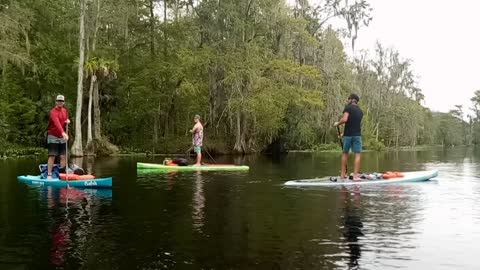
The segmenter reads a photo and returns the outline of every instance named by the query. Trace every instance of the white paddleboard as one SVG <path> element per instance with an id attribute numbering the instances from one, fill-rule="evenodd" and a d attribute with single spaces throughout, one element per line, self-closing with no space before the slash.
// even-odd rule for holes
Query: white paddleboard
<path id="1" fill-rule="evenodd" d="M 400 178 L 384 179 L 379 179 L 371 180 L 363 179 L 358 181 L 348 180 L 343 180 L 339 177 L 334 177 L 338 180 L 336 182 L 330 180 L 332 177 L 328 177 L 315 179 L 297 180 L 288 181 L 283 184 L 289 186 L 328 186 L 351 185 L 357 185 L 380 184 L 402 183 L 407 182 L 416 182 L 427 181 L 433 178 L 438 176 L 438 170 L 432 170 L 430 171 L 423 171 L 409 172 L 401 173 L 405 176 Z"/>

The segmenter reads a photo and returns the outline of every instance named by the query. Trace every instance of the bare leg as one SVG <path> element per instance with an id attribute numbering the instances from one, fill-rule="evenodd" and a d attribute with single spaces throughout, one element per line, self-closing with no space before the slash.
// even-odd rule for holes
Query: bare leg
<path id="1" fill-rule="evenodd" d="M 55 156 L 49 156 L 48 159 L 47 171 L 48 175 L 47 179 L 52 179 L 52 175 L 51 177 L 54 162 L 55 158 Z"/>
<path id="2" fill-rule="evenodd" d="M 64 168 L 66 165 L 66 156 L 64 155 L 60 155 L 60 167 Z"/>
<path id="3" fill-rule="evenodd" d="M 342 154 L 341 165 L 341 176 L 342 178 L 346 178 L 347 170 L 348 157 L 348 153 L 344 153 Z"/>
<path id="4" fill-rule="evenodd" d="M 196 165 L 201 165 L 201 160 L 202 156 L 201 152 L 198 152 L 197 154 L 197 158 Z"/>
<path id="5" fill-rule="evenodd" d="M 355 155 L 354 168 L 354 177 L 358 177 L 360 169 L 361 159 L 361 155 L 360 153 L 356 153 Z"/>

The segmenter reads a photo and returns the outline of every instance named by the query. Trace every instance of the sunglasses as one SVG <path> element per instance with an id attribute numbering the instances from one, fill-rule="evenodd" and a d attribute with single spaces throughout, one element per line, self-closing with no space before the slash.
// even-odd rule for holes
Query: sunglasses
<path id="1" fill-rule="evenodd" d="M 56 100 L 56 102 L 62 102 L 62 103 L 66 101 L 62 100 Z"/>

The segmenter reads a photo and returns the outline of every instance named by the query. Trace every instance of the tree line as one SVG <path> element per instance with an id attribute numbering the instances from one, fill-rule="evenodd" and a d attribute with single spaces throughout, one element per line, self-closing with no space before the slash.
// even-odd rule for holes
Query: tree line
<path id="1" fill-rule="evenodd" d="M 188 150 L 193 115 L 200 114 L 205 126 L 205 146 L 215 151 L 245 153 L 263 151 L 276 144 L 286 149 L 312 149 L 319 145 L 334 144 L 338 137 L 332 125 L 340 116 L 348 94 L 355 91 L 361 97 L 360 104 L 365 113 L 363 128 L 366 148 L 379 149 L 385 146 L 453 145 L 478 143 L 480 108 L 480 91 L 472 99 L 475 114 L 464 122 L 464 108 L 457 107 L 448 113 L 435 113 L 421 105 L 424 98 L 409 59 L 405 59 L 395 50 L 378 44 L 373 52 L 357 52 L 355 58 L 347 57 L 344 40 L 354 49 L 356 38 L 371 20 L 371 8 L 367 1 L 326 0 L 314 5 L 305 0 L 297 0 L 292 7 L 282 0 L 73 0 L 61 1 L 39 0 L 0 0 L 0 147 L 43 146 L 49 111 L 57 94 L 65 94 L 72 118 L 73 151 L 74 155 L 107 154 L 118 151 L 117 146 L 124 150 L 164 152 Z M 331 20 L 343 21 L 344 28 L 332 29 Z"/>

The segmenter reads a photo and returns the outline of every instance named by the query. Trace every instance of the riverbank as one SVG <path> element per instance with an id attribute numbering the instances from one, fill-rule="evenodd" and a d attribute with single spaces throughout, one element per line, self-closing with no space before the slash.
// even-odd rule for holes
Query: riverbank
<path id="1" fill-rule="evenodd" d="M 0 150 L 0 159 L 27 157 L 47 157 L 48 153 L 47 149 L 39 147 L 28 147 L 17 146 L 13 147 L 7 147 Z M 150 151 L 126 150 L 125 149 L 108 156 L 115 157 L 132 157 L 139 156 L 137 157 L 158 156 L 189 156 L 188 152 L 181 153 L 176 151 L 169 153 L 154 153 Z M 380 150 L 374 149 L 364 149 L 363 152 L 400 151 L 420 151 L 435 148 L 445 148 L 445 146 L 439 145 L 419 145 L 417 146 L 390 147 L 386 147 Z M 341 152 L 341 147 L 337 144 L 325 144 L 323 145 L 319 145 L 312 149 L 296 150 L 289 150 L 286 152 L 297 153 L 330 153 Z M 216 152 L 211 149 L 205 149 L 211 153 L 209 154 L 220 155 L 239 155 L 236 153 L 224 151 L 220 152 Z M 466 147 L 464 146 L 453 146 L 456 147 Z"/>
<path id="2" fill-rule="evenodd" d="M 5 147 L 0 149 L 0 159 L 14 158 L 23 157 L 39 157 L 43 156 L 47 158 L 48 152 L 46 148 L 36 147 L 21 147 L 15 146 L 17 147 Z"/>
<path id="3" fill-rule="evenodd" d="M 393 147 L 388 147 L 384 150 L 391 151 L 420 151 L 435 148 L 451 148 L 450 146 L 434 145 L 419 145 L 417 146 L 411 146 Z M 464 147 L 467 145 L 460 145 L 457 147 Z"/>
<path id="4" fill-rule="evenodd" d="M 430 149 L 435 148 L 448 148 L 461 147 L 465 147 L 465 145 L 453 146 L 431 145 L 418 145 L 417 146 L 413 146 L 391 147 L 384 147 L 380 149 L 363 149 L 362 153 L 363 152 L 372 152 L 393 151 L 421 151 Z M 324 144 L 326 145 L 321 145 L 312 149 L 298 150 L 290 150 L 287 152 L 298 153 L 325 153 L 336 152 L 340 152 L 343 150 L 337 144 L 337 146 L 330 144 Z"/>

